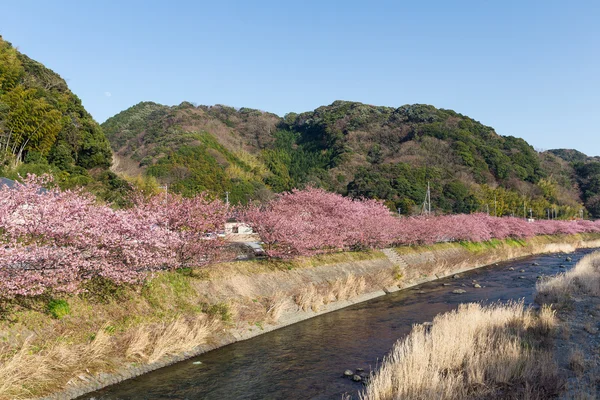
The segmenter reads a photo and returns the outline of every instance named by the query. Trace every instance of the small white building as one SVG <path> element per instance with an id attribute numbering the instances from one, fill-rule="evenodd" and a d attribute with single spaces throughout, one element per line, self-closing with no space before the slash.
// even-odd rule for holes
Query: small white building
<path id="1" fill-rule="evenodd" d="M 252 234 L 253 232 L 252 228 L 248 225 L 244 223 L 238 222 L 229 222 L 225 223 L 225 234 L 228 235 L 234 235 L 238 234 L 241 235 L 245 235 Z"/>

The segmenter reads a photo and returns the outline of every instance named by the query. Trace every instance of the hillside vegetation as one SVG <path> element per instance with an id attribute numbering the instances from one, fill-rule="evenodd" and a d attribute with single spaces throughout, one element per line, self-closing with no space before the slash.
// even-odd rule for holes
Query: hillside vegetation
<path id="1" fill-rule="evenodd" d="M 125 183 L 107 169 L 111 166 L 112 155 L 109 143 L 100 126 L 84 108 L 79 98 L 71 92 L 66 83 L 60 76 L 40 63 L 21 53 L 0 36 L 0 176 L 15 178 L 31 173 L 52 173 L 62 187 L 87 186 L 107 200 L 113 200 L 117 198 Z"/>
<path id="2" fill-rule="evenodd" d="M 589 157 L 582 153 L 575 150 L 567 149 L 560 149 L 558 150 L 550 150 L 549 152 L 554 154 L 569 162 L 573 170 L 573 174 L 581 190 L 581 196 L 587 210 L 596 218 L 600 217 L 600 157 Z"/>
<path id="3" fill-rule="evenodd" d="M 244 203 L 252 199 L 266 200 L 272 193 L 312 185 L 347 195 L 385 200 L 389 208 L 407 214 L 417 212 L 425 197 L 427 182 L 431 183 L 433 209 L 439 212 L 467 213 L 481 211 L 500 216 L 529 214 L 530 208 L 534 217 L 546 218 L 550 209 L 555 209 L 560 218 L 579 216 L 584 201 L 593 215 L 600 215 L 600 209 L 593 208 L 596 187 L 587 190 L 589 179 L 585 174 L 593 159 L 564 156 L 570 151 L 537 153 L 524 139 L 499 135 L 491 128 L 456 112 L 419 104 L 396 108 L 372 106 L 354 102 L 337 101 L 332 104 L 301 114 L 291 113 L 282 118 L 270 113 L 245 108 L 237 109 L 225 106 L 197 106 L 186 102 L 172 107 L 146 102 L 138 104 L 107 120 L 102 126 L 118 158 L 133 169 L 120 168 L 121 172 L 153 176 L 187 196 L 208 189 L 222 198 L 229 191 L 231 201 Z"/>

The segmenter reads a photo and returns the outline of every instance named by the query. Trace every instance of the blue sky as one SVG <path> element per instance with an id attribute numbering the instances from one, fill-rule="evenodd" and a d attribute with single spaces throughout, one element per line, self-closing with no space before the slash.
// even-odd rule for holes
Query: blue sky
<path id="1" fill-rule="evenodd" d="M 397 107 L 404 104 L 425 103 L 458 111 L 495 128 L 499 134 L 523 137 L 538 149 L 565 147 L 578 149 L 590 155 L 600 155 L 600 130 L 596 121 L 600 103 L 600 2 L 596 1 L 370 1 L 200 1 L 37 1 L 20 0 L 2 4 L 0 34 L 23 52 L 61 74 L 99 122 L 143 100 L 172 105 L 186 100 L 200 104 L 223 104 L 256 108 L 277 113 L 308 111 L 339 99 Z"/>

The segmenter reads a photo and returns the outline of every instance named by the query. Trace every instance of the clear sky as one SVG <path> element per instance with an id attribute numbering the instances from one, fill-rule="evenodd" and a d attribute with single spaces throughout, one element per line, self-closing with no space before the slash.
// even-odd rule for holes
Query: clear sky
<path id="1" fill-rule="evenodd" d="M 597 123 L 600 106 L 600 2 L 596 0 L 418 1 L 258 1 L 111 1 L 37 1 L 21 0 L 1 3 L 0 34 L 23 52 L 61 74 L 99 122 L 143 100 L 172 105 L 186 100 L 200 104 L 220 104 L 261 109 L 279 114 L 307 111 L 339 99 L 396 107 L 410 103 L 425 103 L 454 110 L 494 127 L 499 134 L 523 137 L 538 149 L 565 147 L 578 149 L 590 155 L 600 155 L 600 129 Z"/>

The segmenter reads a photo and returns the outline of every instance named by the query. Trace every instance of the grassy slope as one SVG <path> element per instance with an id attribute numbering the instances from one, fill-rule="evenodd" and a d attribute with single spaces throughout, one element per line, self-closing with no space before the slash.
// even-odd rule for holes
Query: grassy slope
<path id="1" fill-rule="evenodd" d="M 127 363 L 150 363 L 170 354 L 177 354 L 214 340 L 222 330 L 241 324 L 260 325 L 278 319 L 276 303 L 279 297 L 248 299 L 243 307 L 231 301 L 215 301 L 204 285 L 207 281 L 214 282 L 233 277 L 246 277 L 250 280 L 257 274 L 262 274 L 308 268 L 321 265 L 381 258 L 381 252 L 366 253 L 344 253 L 287 261 L 255 261 L 218 264 L 204 269 L 157 273 L 144 287 L 115 287 L 105 282 L 90 286 L 91 294 L 40 299 L 4 305 L 0 329 L 0 399 L 28 398 L 53 392 L 65 387 L 69 379 L 81 384 L 80 376 L 89 376 L 101 371 L 110 372 Z"/>

